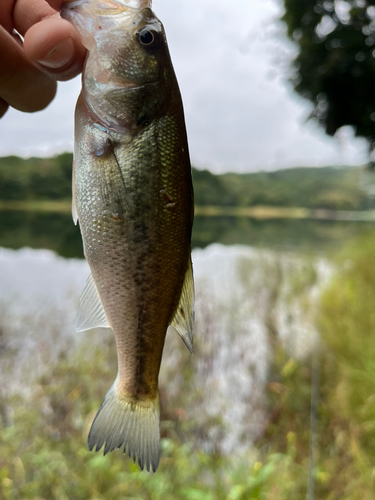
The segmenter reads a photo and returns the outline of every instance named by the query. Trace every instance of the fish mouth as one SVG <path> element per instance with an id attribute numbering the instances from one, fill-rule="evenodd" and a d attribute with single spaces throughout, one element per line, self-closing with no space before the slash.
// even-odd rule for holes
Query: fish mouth
<path id="1" fill-rule="evenodd" d="M 61 10 L 61 17 L 71 22 L 76 28 L 82 36 L 84 45 L 86 45 L 85 41 L 85 37 L 96 32 L 96 31 L 114 28 L 121 25 L 122 27 L 130 23 L 135 15 L 146 8 L 150 8 L 153 0 L 72 0 L 64 3 Z"/>
<path id="2" fill-rule="evenodd" d="M 111 16 L 120 14 L 124 12 L 137 12 L 146 8 L 151 8 L 152 0 L 70 0 L 72 1 L 67 0 L 63 5 L 62 10 L 64 16 L 69 16 L 69 11 L 72 15 L 74 14 L 104 16 Z"/>

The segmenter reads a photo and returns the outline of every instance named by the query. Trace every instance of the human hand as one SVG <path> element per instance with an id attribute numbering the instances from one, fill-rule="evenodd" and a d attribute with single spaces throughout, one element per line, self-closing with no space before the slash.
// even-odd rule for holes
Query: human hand
<path id="1" fill-rule="evenodd" d="M 0 0 L 0 118 L 5 114 L 9 106 L 13 107 L 21 111 L 31 112 L 43 109 L 52 101 L 55 95 L 57 86 L 56 80 L 64 81 L 72 78 L 81 72 L 86 52 L 80 41 L 79 34 L 69 22 L 60 18 L 58 13 L 62 5 L 66 0 Z M 24 39 L 23 44 L 21 38 L 12 31 L 16 30 Z"/>

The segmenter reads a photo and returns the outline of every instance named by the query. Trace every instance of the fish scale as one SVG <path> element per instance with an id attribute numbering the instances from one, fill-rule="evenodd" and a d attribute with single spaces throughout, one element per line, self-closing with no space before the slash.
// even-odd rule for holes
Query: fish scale
<path id="1" fill-rule="evenodd" d="M 94 420 L 88 438 L 89 448 L 98 450 L 104 446 L 104 453 L 120 447 L 143 467 L 156 471 L 159 462 L 160 420 L 158 386 L 158 377 L 167 328 L 172 324 L 192 353 L 194 292 L 191 258 L 191 232 L 193 217 L 193 197 L 190 165 L 182 102 L 169 54 L 163 27 L 145 0 L 79 0 L 66 5 L 62 15 L 76 26 L 89 53 L 83 73 L 83 89 L 76 108 L 73 189 L 73 218 L 79 221 L 85 253 L 91 272 L 81 299 L 76 323 L 77 331 L 98 327 L 111 327 L 115 337 L 118 361 L 118 374 Z"/>

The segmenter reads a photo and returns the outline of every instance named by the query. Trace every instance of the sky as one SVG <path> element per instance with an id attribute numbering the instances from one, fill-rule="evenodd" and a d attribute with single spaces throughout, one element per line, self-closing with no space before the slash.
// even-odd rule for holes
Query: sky
<path id="1" fill-rule="evenodd" d="M 278 20 L 282 13 L 282 0 L 166 0 L 153 0 L 153 9 L 164 25 L 175 70 L 183 97 L 192 164 L 199 168 L 206 168 L 217 174 L 230 171 L 245 172 L 304 166 L 347 165 L 364 164 L 367 160 L 366 141 L 354 137 L 350 128 L 343 129 L 337 138 L 328 138 L 320 127 L 307 119 L 311 110 L 309 103 L 295 94 L 287 80 L 294 49 L 286 37 L 283 25 Z M 73 149 L 73 120 L 75 103 L 80 90 L 80 77 L 68 82 L 60 83 L 57 96 L 51 105 L 44 111 L 27 115 L 11 109 L 0 122 L 0 155 L 48 156 Z"/>

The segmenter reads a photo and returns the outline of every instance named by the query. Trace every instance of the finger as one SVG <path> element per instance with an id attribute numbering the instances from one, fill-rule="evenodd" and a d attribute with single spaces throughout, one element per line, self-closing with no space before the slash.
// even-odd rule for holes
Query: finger
<path id="1" fill-rule="evenodd" d="M 49 3 L 45 0 L 0 0 L 0 13 L 1 25 L 10 33 L 16 28 L 23 36 L 31 26 L 42 19 L 50 16 L 56 14 L 59 9 L 54 9 L 52 5 L 53 1 Z"/>
<path id="2" fill-rule="evenodd" d="M 0 5 L 0 14 L 1 24 L 4 29 L 10 33 L 11 33 L 14 28 L 13 18 L 12 15 L 14 7 L 14 4 L 16 0 L 1 0 Z"/>
<path id="3" fill-rule="evenodd" d="M 57 14 L 57 11 L 45 0 L 17 0 L 14 7 L 12 15 L 13 17 L 14 28 L 23 36 L 33 25 L 47 18 Z"/>
<path id="4" fill-rule="evenodd" d="M 8 110 L 9 106 L 4 100 L 0 98 L 0 118 L 2 118 Z"/>
<path id="5" fill-rule="evenodd" d="M 3 12 L 4 19 L 8 19 L 8 24 L 10 27 L 9 16 L 13 17 L 13 22 L 12 29 L 14 28 L 23 35 L 34 25 L 47 18 L 55 15 L 59 13 L 63 4 L 70 0 L 1 0 L 1 2 L 5 2 L 2 7 L 0 4 L 0 17 Z M 12 10 L 11 6 L 15 1 L 14 9 Z"/>
<path id="6" fill-rule="evenodd" d="M 81 72 L 86 54 L 86 49 L 82 46 L 79 35 L 73 25 L 67 21 L 57 17 L 51 17 L 40 22 L 31 27 L 27 32 L 24 39 L 24 51 L 27 58 L 54 79 L 59 80 L 66 80 L 72 78 Z"/>
<path id="7" fill-rule="evenodd" d="M 0 17 L 2 27 L 10 33 L 16 28 L 23 36 L 31 26 L 50 16 L 56 15 L 60 11 L 63 4 L 70 0 L 0 0 Z"/>
<path id="8" fill-rule="evenodd" d="M 22 48 L 23 48 L 23 40 L 21 36 L 16 32 L 14 30 L 11 35 L 15 42 Z"/>
<path id="9" fill-rule="evenodd" d="M 51 102 L 55 95 L 56 91 L 56 83 L 50 78 L 35 67 L 27 60 L 21 47 L 15 41 L 10 34 L 0 27 L 0 98 L 11 106 L 22 111 L 37 111 L 43 109 Z"/>

